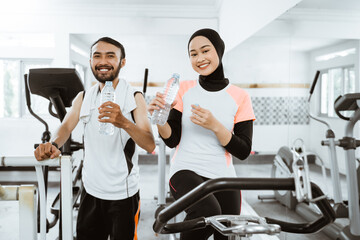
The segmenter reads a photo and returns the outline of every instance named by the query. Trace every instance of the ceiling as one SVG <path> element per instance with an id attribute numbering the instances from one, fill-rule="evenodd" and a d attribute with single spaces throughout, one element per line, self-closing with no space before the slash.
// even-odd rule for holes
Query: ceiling
<path id="1" fill-rule="evenodd" d="M 222 2 L 228 0 L 100 0 L 102 1 L 94 0 L 38 0 L 34 2 L 44 2 L 55 5 L 62 5 L 66 4 L 77 5 L 83 5 L 84 8 L 86 5 L 93 4 L 107 6 L 105 5 L 118 6 L 125 6 L 140 7 L 145 6 L 170 7 L 179 7 L 179 6 L 191 8 L 198 8 L 200 7 L 205 9 L 214 8 L 219 8 Z M 356 0 L 303 0 L 297 4 L 297 8 L 323 9 L 351 10 L 360 10 L 360 1 Z M 18 2 L 22 0 L 14 0 L 11 2 Z M 242 0 L 237 0 L 240 1 L 246 1 Z"/>
<path id="2" fill-rule="evenodd" d="M 24 12 L 38 13 L 44 15 L 70 15 L 74 14 L 87 15 L 101 15 L 105 14 L 110 16 L 141 17 L 155 17 L 159 18 L 166 17 L 187 17 L 202 18 L 217 17 L 221 4 L 222 0 L 99 0 L 34 0 L 30 1 L 26 0 L 13 0 L 11 1 L 5 1 L 0 10 L 0 12 L 10 10 L 10 11 L 19 13 Z"/>
<path id="3" fill-rule="evenodd" d="M 273 26 L 266 26 L 255 34 L 254 34 L 253 39 L 257 38 L 257 43 L 265 47 L 268 44 L 277 47 L 285 41 L 279 41 L 276 43 L 274 39 L 281 38 L 286 41 L 293 51 L 306 52 L 340 43 L 346 41 L 350 40 L 349 36 L 342 36 L 340 32 L 336 37 L 336 29 L 334 28 L 332 36 L 328 37 L 325 31 L 331 31 L 331 29 L 325 29 L 333 24 L 334 26 L 338 23 L 342 23 L 342 25 L 346 27 L 346 23 L 359 23 L 360 19 L 360 1 L 356 0 L 344 0 L 340 1 L 336 0 L 302 0 L 300 3 L 276 19 L 277 23 L 286 22 L 284 29 L 284 32 L 272 31 L 272 30 L 277 28 Z M 323 24 L 324 35 L 319 32 L 313 35 L 311 33 L 311 29 L 308 30 L 298 36 L 296 33 L 296 28 L 302 28 L 301 22 L 307 22 L 307 26 L 311 28 L 311 22 Z M 273 38 L 270 40 L 265 41 L 264 37 Z M 312 31 L 317 31 L 317 29 Z"/>
<path id="4" fill-rule="evenodd" d="M 303 0 L 296 6 L 299 8 L 321 9 L 325 9 L 346 10 L 360 10 L 360 1 L 356 0 L 344 0 L 338 1 L 340 0 Z"/>
<path id="5" fill-rule="evenodd" d="M 186 19 L 204 19 L 205 22 L 209 19 L 218 19 L 221 9 L 222 3 L 229 0 L 100 0 L 35 0 L 31 1 L 25 0 L 13 0 L 4 2 L 0 11 L 0 15 L 10 9 L 15 12 L 27 14 L 31 9 L 32 14 L 45 15 L 58 15 L 62 14 L 65 16 L 72 15 L 97 16 L 106 14 L 106 16 L 123 16 L 128 18 L 159 19 L 183 18 Z M 325 22 L 353 22 L 360 23 L 360 0 L 303 0 L 294 7 L 290 9 L 276 19 L 280 22 L 322 21 Z M 350 37 L 341 35 L 333 37 L 334 34 L 327 34 L 315 36 L 309 33 L 291 36 L 291 43 L 294 50 L 301 51 L 309 51 L 321 47 L 337 43 Z M 272 28 L 266 29 L 266 27 L 257 32 L 253 37 L 262 37 L 281 36 L 283 29 L 276 29 L 281 33 L 273 33 Z M 76 35 L 80 40 L 89 45 L 100 35 L 85 33 Z M 252 4 L 252 0 L 236 0 L 245 4 Z M 292 24 L 291 28 L 296 28 L 300 24 Z M 290 34 L 294 29 L 290 29 Z M 306 25 L 307 28 L 312 25 Z M 280 0 L 274 2 L 282 2 Z"/>
<path id="6" fill-rule="evenodd" d="M 222 0 L 184 0 L 180 1 L 176 0 L 104 0 L 100 2 L 102 6 L 111 5 L 114 7 L 119 7 L 124 8 L 127 16 L 142 17 L 140 16 L 153 17 L 158 17 L 208 18 L 218 18 Z M 337 19 L 341 21 L 344 17 L 348 21 L 349 12 L 358 16 L 360 11 L 360 1 L 356 0 L 303 0 L 292 9 L 288 10 L 283 16 L 279 16 L 279 19 L 284 20 L 298 21 L 309 18 L 309 12 L 311 19 L 315 17 L 321 20 L 321 18 L 331 18 L 335 15 Z M 341 42 L 344 39 L 321 37 L 301 36 L 291 37 L 291 45 L 293 50 L 298 51 L 309 51 Z M 95 35 L 82 34 L 78 37 L 83 41 L 89 44 L 99 36 Z M 77 0 L 77 4 L 95 4 L 99 5 L 99 1 L 95 0 Z M 71 3 L 74 1 L 68 0 L 51 0 L 57 3 Z M 318 11 L 322 14 L 317 15 Z M 272 35 L 267 33 L 269 37 Z M 355 20 L 353 18 L 349 20 Z"/>
<path id="7" fill-rule="evenodd" d="M 136 5 L 134 6 L 142 5 L 185 5 L 189 6 L 204 5 L 213 5 L 218 3 L 216 2 L 221 2 L 218 0 L 180 0 L 182 1 L 176 0 L 100 0 L 102 1 L 94 0 L 77 0 L 76 3 L 89 4 L 87 3 L 107 4 L 128 5 Z M 74 1 L 72 0 L 46 0 L 55 3 L 74 3 Z"/>

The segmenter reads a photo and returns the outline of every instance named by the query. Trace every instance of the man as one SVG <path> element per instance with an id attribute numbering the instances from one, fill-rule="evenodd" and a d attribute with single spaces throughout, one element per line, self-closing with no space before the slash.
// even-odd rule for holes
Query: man
<path id="1" fill-rule="evenodd" d="M 61 125 L 52 138 L 52 142 L 40 145 L 34 152 L 36 159 L 40 161 L 49 158 L 54 158 L 60 155 L 59 147 L 64 144 L 80 119 L 84 124 L 84 136 L 85 152 L 84 165 L 82 173 L 83 188 L 77 222 L 77 239 L 96 240 L 116 239 L 137 239 L 136 230 L 140 206 L 139 196 L 137 155 L 135 143 L 150 153 L 154 150 L 155 144 L 149 121 L 147 117 L 146 104 L 142 94 L 134 91 L 128 83 L 118 77 L 120 69 L 124 67 L 126 62 L 124 47 L 114 39 L 104 37 L 96 41 L 91 47 L 90 65 L 93 73 L 98 82 L 85 93 L 81 91 L 75 98 L 71 109 L 65 117 Z M 100 106 L 100 93 L 104 86 L 106 81 L 112 81 L 115 92 L 115 102 L 106 102 Z M 115 127 L 115 132 L 111 136 L 99 134 L 99 122 L 112 123 Z"/>

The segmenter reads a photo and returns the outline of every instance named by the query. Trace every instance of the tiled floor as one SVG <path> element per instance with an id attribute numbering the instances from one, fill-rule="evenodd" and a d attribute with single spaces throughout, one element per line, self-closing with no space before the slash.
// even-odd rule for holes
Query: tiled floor
<path id="1" fill-rule="evenodd" d="M 138 233 L 139 239 L 151 240 L 162 239 L 168 239 L 168 236 L 159 236 L 154 233 L 152 229 L 152 225 L 154 221 L 154 213 L 157 207 L 157 202 L 154 197 L 157 196 L 157 164 L 140 164 L 141 178 L 140 186 L 141 202 L 141 210 L 140 221 L 138 229 Z M 273 218 L 279 218 L 283 220 L 294 221 L 299 221 L 304 221 L 294 213 L 275 201 L 268 201 L 262 202 L 257 199 L 258 194 L 271 194 L 271 191 L 243 191 L 243 197 L 254 209 L 260 216 L 270 216 Z M 16 240 L 19 238 L 18 213 L 18 207 L 16 202 L 0 202 L 0 240 Z M 271 163 L 264 164 L 260 163 L 253 164 L 249 161 L 244 163 L 235 165 L 237 173 L 239 177 L 270 177 Z M 22 171 L 16 171 L 12 172 L 4 171 L 0 171 L 0 183 L 12 181 L 28 183 L 34 182 L 36 178 L 34 172 Z M 280 233 L 279 239 L 320 239 L 325 240 L 329 239 L 321 233 L 307 235 Z M 49 190 L 49 199 L 52 199 L 56 194 L 59 188 L 58 179 L 58 172 L 50 172 L 49 181 L 50 181 Z M 318 185 L 323 186 L 320 173 L 318 167 L 312 167 L 313 181 L 318 183 Z M 58 233 L 58 229 L 56 227 L 50 230 L 47 239 L 55 239 Z M 77 219 L 75 214 L 74 219 Z"/>

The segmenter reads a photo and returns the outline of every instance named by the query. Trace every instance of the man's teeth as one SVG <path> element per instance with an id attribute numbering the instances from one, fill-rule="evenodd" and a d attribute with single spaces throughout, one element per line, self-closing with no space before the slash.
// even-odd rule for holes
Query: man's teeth
<path id="1" fill-rule="evenodd" d="M 106 71 L 110 71 L 107 69 L 100 69 L 100 71 L 105 72 Z"/>

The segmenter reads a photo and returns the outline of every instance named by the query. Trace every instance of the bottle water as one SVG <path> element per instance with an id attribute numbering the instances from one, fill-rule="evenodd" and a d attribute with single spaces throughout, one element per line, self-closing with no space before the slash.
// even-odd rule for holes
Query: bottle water
<path id="1" fill-rule="evenodd" d="M 178 91 L 179 89 L 179 78 L 180 78 L 179 74 L 175 73 L 174 73 L 172 77 L 169 79 L 164 87 L 163 92 L 162 92 L 164 96 L 165 100 L 165 108 L 160 108 L 159 110 L 155 110 L 153 113 L 151 121 L 154 124 L 163 125 L 166 123 L 171 107 L 171 105 L 175 99 Z"/>
<path id="2" fill-rule="evenodd" d="M 114 102 L 115 100 L 115 94 L 114 89 L 112 83 L 112 81 L 107 81 L 106 80 L 105 85 L 101 92 L 100 103 L 100 105 L 108 101 Z M 99 133 L 105 135 L 113 135 L 114 133 L 114 125 L 111 123 L 106 123 L 100 122 L 99 125 Z M 102 119 L 106 119 L 109 117 L 105 117 Z"/>

